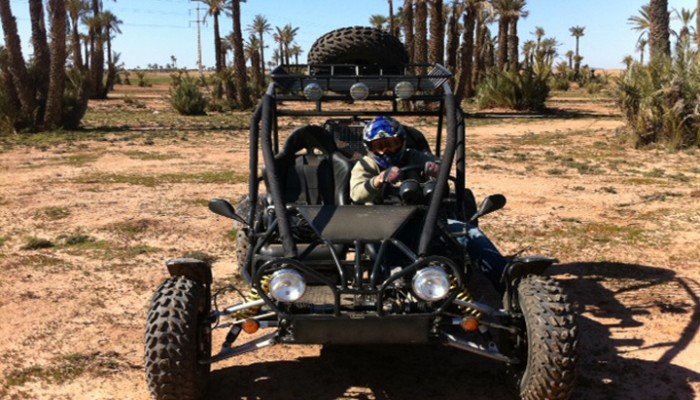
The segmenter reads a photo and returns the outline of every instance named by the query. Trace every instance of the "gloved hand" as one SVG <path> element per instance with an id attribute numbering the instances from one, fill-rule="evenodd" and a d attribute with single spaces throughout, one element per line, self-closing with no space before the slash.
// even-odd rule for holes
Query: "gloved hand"
<path id="1" fill-rule="evenodd" d="M 387 169 L 382 172 L 375 178 L 374 183 L 374 187 L 381 187 L 381 184 L 385 183 L 394 184 L 400 181 L 402 173 L 399 168 L 394 166 Z"/>
<path id="2" fill-rule="evenodd" d="M 439 175 L 440 169 L 440 165 L 434 162 L 433 162 L 428 161 L 425 165 L 425 174 L 429 177 L 435 178 Z"/>

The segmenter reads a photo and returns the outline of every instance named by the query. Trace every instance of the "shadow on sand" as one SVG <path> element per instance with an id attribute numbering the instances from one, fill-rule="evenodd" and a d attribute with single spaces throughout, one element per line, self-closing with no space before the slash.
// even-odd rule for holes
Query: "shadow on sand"
<path id="1" fill-rule="evenodd" d="M 565 274 L 563 282 L 578 312 L 587 313 L 579 318 L 580 338 L 580 381 L 574 397 L 580 399 L 669 399 L 688 400 L 696 398 L 692 385 L 700 381 L 700 373 L 671 364 L 674 358 L 692 342 L 700 324 L 699 286 L 696 282 L 676 277 L 672 271 L 639 265 L 608 263 L 577 263 L 556 266 L 552 274 Z M 515 398 L 503 383 L 502 367 L 497 363 L 446 348 L 433 346 L 402 346 L 380 347 L 352 347 L 347 351 L 323 351 L 320 357 L 304 357 L 291 361 L 257 363 L 247 366 L 226 368 L 212 372 L 210 399 L 216 399 L 368 399 L 386 400 L 393 399 L 511 399 Z M 678 337 L 669 337 L 667 341 L 656 345 L 667 349 L 658 361 L 647 361 L 625 357 L 624 350 L 645 348 L 645 338 L 615 339 L 615 332 L 628 328 L 642 331 L 656 328 L 644 317 L 650 307 L 658 307 L 665 312 L 688 316 L 689 323 Z M 648 296 L 649 292 L 664 295 Z M 664 304 L 661 299 L 673 299 Z"/>

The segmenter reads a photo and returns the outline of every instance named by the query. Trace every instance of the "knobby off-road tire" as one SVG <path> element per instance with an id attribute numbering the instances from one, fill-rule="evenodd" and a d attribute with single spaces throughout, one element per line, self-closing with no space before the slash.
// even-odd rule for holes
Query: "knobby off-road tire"
<path id="1" fill-rule="evenodd" d="M 519 306 L 523 314 L 527 333 L 527 365 L 524 371 L 513 371 L 520 396 L 523 400 L 569 399 L 576 381 L 577 333 L 574 315 L 562 289 L 557 282 L 547 277 L 530 275 L 522 280 L 518 289 Z"/>
<path id="2" fill-rule="evenodd" d="M 386 32 L 374 28 L 364 27 L 348 27 L 332 31 L 320 37 L 312 46 L 308 55 L 308 64 L 342 64 L 375 65 L 390 69 L 395 73 L 402 73 L 400 68 L 409 62 L 409 57 L 405 47 L 398 38 Z"/>
<path id="3" fill-rule="evenodd" d="M 205 325 L 210 310 L 208 290 L 204 285 L 181 276 L 168 278 L 155 293 L 148 316 L 145 341 L 145 360 L 148 384 L 152 397 L 157 400 L 192 400 L 201 399 L 205 396 L 210 370 L 210 364 L 200 365 L 197 360 L 211 357 L 211 333 Z"/>
<path id="4" fill-rule="evenodd" d="M 238 222 L 234 221 L 234 226 L 236 229 L 236 263 L 240 272 L 242 272 L 250 249 L 251 240 L 250 239 L 250 228 L 247 226 Z M 251 202 L 249 197 L 246 196 L 240 200 L 236 206 L 236 212 L 244 218 L 247 219 L 251 208 Z M 263 199 L 259 197 L 257 206 L 256 207 L 256 220 L 260 219 L 265 209 L 266 205 Z"/>

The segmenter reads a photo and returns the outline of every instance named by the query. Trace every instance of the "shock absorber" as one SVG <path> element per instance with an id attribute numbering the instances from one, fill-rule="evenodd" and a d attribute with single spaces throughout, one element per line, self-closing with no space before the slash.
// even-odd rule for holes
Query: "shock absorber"
<path id="1" fill-rule="evenodd" d="M 255 316 L 260 312 L 261 306 L 259 307 L 253 307 L 240 311 L 233 316 L 237 319 L 245 319 L 250 318 Z M 250 291 L 246 301 L 251 302 L 256 301 L 262 299 L 257 289 L 253 287 Z M 271 275 L 267 275 L 261 278 L 261 287 L 264 292 L 268 292 L 271 278 Z"/>
<path id="2" fill-rule="evenodd" d="M 456 305 L 465 315 L 469 315 L 477 319 L 481 318 L 482 314 L 481 312 L 473 308 L 461 305 Z M 457 295 L 456 300 L 459 300 L 463 302 L 472 303 L 474 300 L 469 290 L 466 287 Z M 454 277 L 451 281 L 451 290 L 460 290 L 457 286 L 457 281 Z"/>

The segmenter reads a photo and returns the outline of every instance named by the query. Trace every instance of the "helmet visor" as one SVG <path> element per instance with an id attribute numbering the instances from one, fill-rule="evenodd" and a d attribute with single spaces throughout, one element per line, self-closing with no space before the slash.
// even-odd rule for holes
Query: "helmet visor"
<path id="1" fill-rule="evenodd" d="M 368 146 L 371 151 L 378 154 L 394 154 L 400 152 L 403 146 L 404 139 L 400 137 L 392 137 L 388 138 L 383 138 L 374 140 L 369 142 Z"/>

